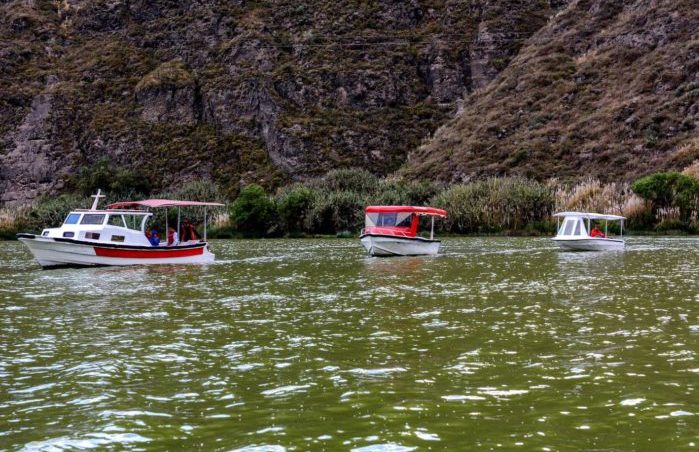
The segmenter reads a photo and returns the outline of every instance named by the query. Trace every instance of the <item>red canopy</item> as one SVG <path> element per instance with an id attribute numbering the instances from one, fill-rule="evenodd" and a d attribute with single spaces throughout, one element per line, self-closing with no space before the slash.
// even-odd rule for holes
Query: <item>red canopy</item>
<path id="1" fill-rule="evenodd" d="M 447 210 L 429 207 L 409 206 L 367 206 L 364 213 L 414 213 L 418 215 L 430 215 L 445 218 L 447 217 Z"/>
<path id="2" fill-rule="evenodd" d="M 114 203 L 107 206 L 108 209 L 132 208 L 139 207 L 158 208 L 171 207 L 181 207 L 204 206 L 224 206 L 224 204 L 212 202 L 181 201 L 179 200 L 154 199 L 146 199 L 148 200 L 134 201 L 129 201 Z"/>

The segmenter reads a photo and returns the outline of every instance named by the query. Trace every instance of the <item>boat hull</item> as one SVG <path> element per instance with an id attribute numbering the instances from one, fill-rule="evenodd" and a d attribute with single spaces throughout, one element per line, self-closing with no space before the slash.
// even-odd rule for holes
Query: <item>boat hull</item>
<path id="1" fill-rule="evenodd" d="M 140 265 L 169 264 L 200 264 L 214 262 L 214 255 L 209 251 L 206 243 L 201 242 L 191 245 L 172 247 L 156 247 L 124 246 L 86 242 L 78 240 L 46 238 L 29 234 L 19 234 L 18 239 L 27 246 L 39 265 L 45 268 L 72 266 L 117 266 Z"/>
<path id="2" fill-rule="evenodd" d="M 625 242 L 620 239 L 598 238 L 572 238 L 570 239 L 555 238 L 551 239 L 561 248 L 565 250 L 578 251 L 598 251 L 623 250 L 625 246 Z"/>
<path id="3" fill-rule="evenodd" d="M 427 255 L 437 255 L 441 245 L 441 241 L 424 239 L 419 237 L 411 238 L 398 237 L 387 235 L 375 235 L 367 234 L 360 237 L 360 241 L 369 254 L 373 256 L 404 256 Z"/>

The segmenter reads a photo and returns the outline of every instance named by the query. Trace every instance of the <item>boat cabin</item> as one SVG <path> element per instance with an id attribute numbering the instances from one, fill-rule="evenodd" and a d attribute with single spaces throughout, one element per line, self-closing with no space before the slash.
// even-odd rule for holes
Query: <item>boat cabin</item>
<path id="1" fill-rule="evenodd" d="M 145 236 L 145 229 L 148 218 L 152 216 L 151 212 L 127 210 L 76 210 L 69 213 L 60 227 L 46 229 L 42 231 L 41 237 L 120 243 L 127 243 L 135 245 L 149 246 L 150 244 Z"/>
<path id="2" fill-rule="evenodd" d="M 413 238 L 417 236 L 419 224 L 419 216 L 428 215 L 432 217 L 432 227 L 430 239 L 433 239 L 434 233 L 434 216 L 445 218 L 447 214 L 445 210 L 428 207 L 402 206 L 370 206 L 365 209 L 365 227 L 362 231 L 361 235 L 386 235 Z"/>
<path id="3" fill-rule="evenodd" d="M 625 218 L 623 216 L 602 214 L 581 212 L 562 212 L 554 215 L 557 220 L 557 238 L 591 238 L 591 234 L 593 226 L 590 221 L 604 221 L 604 239 L 608 234 L 608 225 L 609 221 L 620 221 L 620 236 L 623 236 L 623 222 Z"/>

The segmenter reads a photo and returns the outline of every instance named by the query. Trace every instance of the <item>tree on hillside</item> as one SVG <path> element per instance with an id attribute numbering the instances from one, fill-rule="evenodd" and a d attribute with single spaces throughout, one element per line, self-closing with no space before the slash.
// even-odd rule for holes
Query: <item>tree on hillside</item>
<path id="1" fill-rule="evenodd" d="M 244 235 L 257 237 L 269 235 L 271 226 L 276 215 L 276 211 L 274 203 L 270 200 L 265 191 L 262 187 L 256 184 L 252 184 L 243 188 L 239 197 L 235 200 L 230 209 L 229 218 L 234 229 Z"/>
<path id="2" fill-rule="evenodd" d="M 633 183 L 632 190 L 640 197 L 650 202 L 654 213 L 660 209 L 675 208 L 679 210 L 681 221 L 688 221 L 693 211 L 696 211 L 699 199 L 699 180 L 676 172 L 666 172 L 653 174 L 642 178 Z"/>

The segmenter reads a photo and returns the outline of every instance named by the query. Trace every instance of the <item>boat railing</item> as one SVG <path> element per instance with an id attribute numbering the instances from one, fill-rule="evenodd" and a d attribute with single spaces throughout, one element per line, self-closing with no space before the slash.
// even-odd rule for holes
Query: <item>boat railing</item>
<path id="1" fill-rule="evenodd" d="M 415 238 L 415 235 L 407 231 L 398 230 L 394 229 L 377 227 L 372 227 L 368 228 L 364 228 L 360 231 L 360 235 L 363 235 L 371 233 L 378 234 L 409 238 Z"/>

